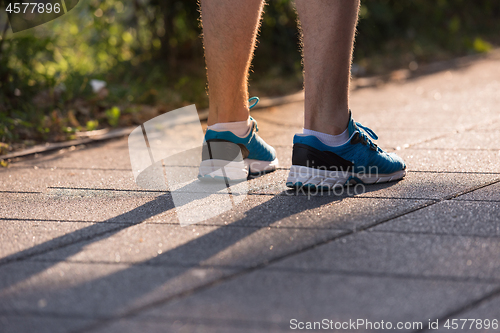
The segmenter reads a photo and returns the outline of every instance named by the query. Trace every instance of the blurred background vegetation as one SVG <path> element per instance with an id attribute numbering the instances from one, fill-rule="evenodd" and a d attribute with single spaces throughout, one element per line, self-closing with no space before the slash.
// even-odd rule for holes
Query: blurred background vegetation
<path id="1" fill-rule="evenodd" d="M 81 0 L 78 6 L 66 15 L 44 25 L 12 35 L 8 26 L 0 27 L 0 154 L 43 141 L 59 141 L 75 138 L 83 131 L 138 124 L 159 114 L 181 106 L 195 103 L 199 109 L 207 107 L 206 80 L 197 1 L 168 0 Z M 363 76 L 378 75 L 387 71 L 468 54 L 487 52 L 499 43 L 500 13 L 500 0 L 408 0 L 362 0 L 354 58 L 354 75 Z M 302 82 L 298 32 L 296 26 L 296 13 L 290 0 L 269 0 L 266 8 L 250 81 L 252 95 L 266 96 L 292 93 L 301 89 Z M 93 80 L 105 81 L 106 87 L 99 90 L 91 86 L 100 83 Z"/>

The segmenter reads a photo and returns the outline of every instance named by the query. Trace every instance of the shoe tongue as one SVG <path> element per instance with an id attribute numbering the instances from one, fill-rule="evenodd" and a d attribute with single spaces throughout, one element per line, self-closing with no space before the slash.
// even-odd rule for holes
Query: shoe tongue
<path id="1" fill-rule="evenodd" d="M 349 137 L 351 137 L 353 133 L 357 131 L 359 132 L 359 130 L 352 117 L 352 114 L 350 110 L 349 111 L 349 118 L 348 129 Z"/>

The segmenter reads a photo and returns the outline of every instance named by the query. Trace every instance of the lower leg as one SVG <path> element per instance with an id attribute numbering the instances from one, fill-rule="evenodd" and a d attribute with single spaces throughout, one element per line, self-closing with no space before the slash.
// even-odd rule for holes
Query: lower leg
<path id="1" fill-rule="evenodd" d="M 350 76 L 350 69 L 355 29 L 358 14 L 359 0 L 296 0 L 296 5 L 301 24 L 303 47 L 305 82 L 305 119 L 304 128 L 332 135 L 338 135 L 344 132 L 347 127 L 349 117 L 348 108 L 348 95 Z"/>
<path id="2" fill-rule="evenodd" d="M 263 4 L 263 0 L 247 0 L 243 1 L 227 0 L 201 0 L 201 5 L 205 54 L 208 75 L 209 91 L 209 110 L 208 125 L 223 122 L 245 121 L 249 118 L 248 99 L 248 90 L 247 77 L 254 49 Z"/>

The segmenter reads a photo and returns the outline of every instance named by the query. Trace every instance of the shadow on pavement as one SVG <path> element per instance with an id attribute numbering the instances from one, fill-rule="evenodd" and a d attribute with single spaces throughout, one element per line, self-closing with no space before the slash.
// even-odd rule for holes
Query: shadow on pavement
<path id="1" fill-rule="evenodd" d="M 44 298 L 49 306 L 38 312 L 64 313 L 87 316 L 89 312 L 95 315 L 95 319 L 106 320 L 115 316 L 133 313 L 153 303 L 157 305 L 189 290 L 209 284 L 225 275 L 232 274 L 252 267 L 240 256 L 235 256 L 232 264 L 226 264 L 217 268 L 228 269 L 224 272 L 209 279 L 200 279 L 182 289 L 181 283 L 187 272 L 196 268 L 217 269 L 216 265 L 206 266 L 203 262 L 255 233 L 289 216 L 326 205 L 340 202 L 349 196 L 324 195 L 310 198 L 292 195 L 288 192 L 282 192 L 269 200 L 246 211 L 244 217 L 227 225 L 223 225 L 212 231 L 153 258 L 140 262 L 131 263 L 126 268 L 101 277 L 89 279 L 72 286 L 68 282 L 67 286 L 55 287 L 51 290 L 45 290 L 40 286 L 11 293 L 13 298 L 31 301 L 36 305 L 37 300 Z M 174 208 L 171 194 L 167 193 L 128 212 L 107 220 L 57 238 L 4 258 L 0 262 L 3 267 L 9 262 L 17 262 L 56 250 L 63 256 L 53 261 L 23 261 L 27 268 L 22 270 L 0 283 L 2 289 L 1 294 L 5 294 L 7 288 L 48 270 L 81 251 L 90 244 L 112 236 L 125 229 L 139 224 L 149 218 Z M 277 257 L 274 253 L 261 258 L 259 265 L 265 264 Z M 380 186 L 374 187 L 367 186 L 367 192 L 381 190 Z M 297 247 L 291 246 L 286 250 L 291 253 L 297 251 Z M 114 222 L 112 228 L 102 228 L 106 223 Z M 106 295 L 104 300 L 96 295 Z M 396 183 L 388 183 L 384 187 L 391 186 Z M 22 313 L 23 309 L 11 309 Z M 27 311 L 37 311 L 36 307 Z M 4 309 L 7 302 L 4 297 Z M 325 232 L 319 228 L 318 233 Z M 77 299 L 79 304 L 75 305 Z"/>

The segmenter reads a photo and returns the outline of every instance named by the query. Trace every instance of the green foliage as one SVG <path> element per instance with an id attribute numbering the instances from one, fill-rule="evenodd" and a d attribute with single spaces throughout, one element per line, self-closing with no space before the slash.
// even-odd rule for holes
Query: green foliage
<path id="1" fill-rule="evenodd" d="M 478 37 L 476 37 L 473 43 L 473 47 L 476 52 L 480 53 L 484 53 L 488 52 L 492 49 L 492 45 L 489 43 Z"/>
<path id="2" fill-rule="evenodd" d="M 107 118 L 107 120 L 110 126 L 115 127 L 118 125 L 121 112 L 119 108 L 115 106 L 110 109 L 105 111 L 105 114 Z"/>
<path id="3" fill-rule="evenodd" d="M 3 38 L 0 42 L 0 138 L 3 143 L 17 140 L 21 138 L 29 139 L 35 137 L 45 138 L 44 128 L 40 126 L 41 115 L 37 110 L 37 105 L 32 101 L 41 87 L 50 87 L 47 98 L 51 98 L 56 102 L 54 92 L 56 81 L 54 77 L 48 76 L 39 67 L 40 62 L 53 59 L 54 55 L 48 46 L 51 42 L 51 37 L 37 38 L 33 36 L 25 36 L 7 41 Z"/>
<path id="4" fill-rule="evenodd" d="M 381 55 L 388 60 L 384 64 L 391 63 L 398 67 L 407 65 L 411 61 L 427 61 L 436 60 L 477 52 L 484 52 L 489 48 L 480 42 L 485 39 L 498 40 L 497 33 L 500 27 L 500 2 L 492 0 L 440 0 L 436 1 L 418 0 L 407 1 L 393 0 L 362 0 L 354 60 L 369 63 L 371 59 Z M 378 72 L 377 68 L 371 68 L 371 72 Z M 478 37 L 479 41 L 475 42 Z"/>
<path id="5" fill-rule="evenodd" d="M 87 131 L 97 130 L 96 129 L 98 128 L 99 124 L 100 123 L 96 120 L 91 120 L 87 122 L 86 127 Z"/>

